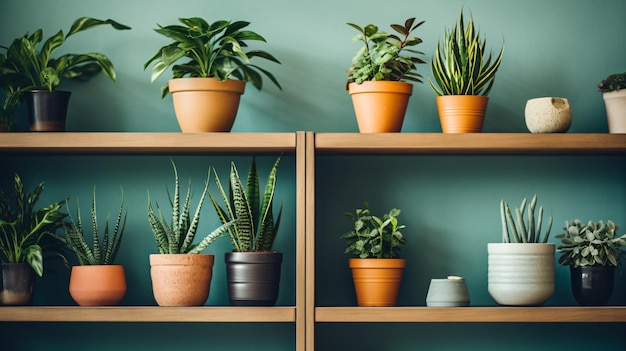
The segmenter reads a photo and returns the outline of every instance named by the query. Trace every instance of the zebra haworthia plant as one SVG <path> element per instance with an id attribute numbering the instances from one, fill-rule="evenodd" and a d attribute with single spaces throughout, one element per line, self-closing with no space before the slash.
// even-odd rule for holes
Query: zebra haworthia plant
<path id="1" fill-rule="evenodd" d="M 515 216 L 517 219 L 517 226 L 511 210 L 507 203 L 501 200 L 500 205 L 502 232 L 502 243 L 547 243 L 552 225 L 553 219 L 552 215 L 550 215 L 546 230 L 543 238 L 541 234 L 543 214 L 543 206 L 539 207 L 537 219 L 535 216 L 535 212 L 537 201 L 537 196 L 535 193 L 529 205 L 527 217 L 527 222 L 524 222 L 524 214 L 528 200 L 524 198 L 519 208 L 515 208 Z"/>
<path id="2" fill-rule="evenodd" d="M 101 241 L 97 221 L 96 198 L 96 192 L 94 187 L 91 210 L 92 226 L 92 242 L 91 247 L 86 241 L 83 229 L 80 209 L 80 205 L 77 200 L 76 220 L 69 214 L 69 222 L 64 224 L 68 245 L 76 254 L 80 265 L 110 265 L 114 262 L 120 247 L 125 230 L 127 214 L 122 212 L 124 203 L 123 192 L 120 206 L 112 233 L 109 235 L 109 216 L 106 217 L 104 231 Z M 69 205 L 66 204 L 69 213 Z"/>
<path id="3" fill-rule="evenodd" d="M 210 171 L 197 207 L 192 218 L 190 217 L 191 197 L 191 187 L 190 183 L 181 209 L 181 205 L 179 179 L 176 165 L 172 161 L 175 177 L 175 187 L 173 197 L 170 197 L 168 190 L 168 199 L 172 208 L 171 226 L 166 220 L 157 202 L 155 212 L 149 196 L 148 201 L 148 214 L 149 222 L 155 238 L 158 250 L 160 254 L 199 254 L 216 240 L 224 235 L 234 223 L 233 221 L 228 221 L 203 238 L 198 244 L 193 244 L 199 224 L 201 209 L 208 190 Z"/>

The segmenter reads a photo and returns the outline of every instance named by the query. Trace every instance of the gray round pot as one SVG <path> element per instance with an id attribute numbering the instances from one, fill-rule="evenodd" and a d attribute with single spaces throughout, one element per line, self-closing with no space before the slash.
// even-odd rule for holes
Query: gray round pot
<path id="1" fill-rule="evenodd" d="M 29 131 L 54 132 L 61 132 L 65 131 L 65 127 L 68 108 L 71 92 L 57 90 L 53 91 L 41 90 L 30 90 L 25 95 L 30 125 Z"/>
<path id="2" fill-rule="evenodd" d="M 230 301 L 233 306 L 272 306 L 276 303 L 279 289 L 282 259 L 282 253 L 274 252 L 230 252 L 225 254 L 228 290 Z"/>

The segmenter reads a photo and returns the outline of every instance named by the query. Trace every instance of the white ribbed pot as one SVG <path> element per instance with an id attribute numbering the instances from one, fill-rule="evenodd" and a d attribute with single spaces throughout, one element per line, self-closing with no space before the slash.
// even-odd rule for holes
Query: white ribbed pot
<path id="1" fill-rule="evenodd" d="M 547 243 L 488 243 L 488 290 L 490 294 L 498 304 L 512 306 L 538 306 L 543 304 L 553 295 L 555 288 L 554 280 L 555 262 L 555 244 Z"/>
<path id="2" fill-rule="evenodd" d="M 626 133 L 626 88 L 618 91 L 603 93 L 603 98 L 605 103 L 609 133 Z"/>

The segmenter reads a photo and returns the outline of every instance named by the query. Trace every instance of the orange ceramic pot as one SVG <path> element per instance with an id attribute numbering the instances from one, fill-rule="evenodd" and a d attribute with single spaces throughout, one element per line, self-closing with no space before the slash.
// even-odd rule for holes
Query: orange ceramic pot
<path id="1" fill-rule="evenodd" d="M 150 254 L 151 275 L 154 297 L 158 305 L 163 306 L 199 306 L 204 305 L 209 295 L 212 276 L 212 270 L 214 262 L 214 255 L 202 254 Z"/>
<path id="2" fill-rule="evenodd" d="M 403 270 L 406 265 L 406 259 L 398 259 L 370 258 L 366 259 L 356 258 L 349 259 L 349 265 L 352 271 L 353 280 L 355 288 L 358 306 L 367 306 L 388 307 L 397 305 L 397 298 L 402 277 Z"/>
<path id="3" fill-rule="evenodd" d="M 359 129 L 361 133 L 377 133 L 400 132 L 402 127 L 409 99 L 412 94 L 413 85 L 405 82 L 389 81 L 367 81 L 360 84 L 352 83 L 348 84 L 348 91 L 351 96 Z"/>
<path id="4" fill-rule="evenodd" d="M 442 131 L 445 133 L 481 133 L 488 100 L 488 96 L 464 95 L 448 95 L 446 96 L 437 96 L 436 100 Z"/>
<path id="5" fill-rule="evenodd" d="M 72 267 L 69 286 L 69 290 L 70 294 L 76 303 L 81 306 L 109 306 L 118 305 L 125 295 L 127 289 L 123 265 L 86 265 Z"/>
<path id="6" fill-rule="evenodd" d="M 228 80 L 221 82 L 215 78 L 177 78 L 169 81 L 169 90 L 172 95 L 175 113 L 182 132 L 229 132 L 233 125 L 239 107 L 240 97 L 245 91 L 245 82 L 238 80 Z"/>

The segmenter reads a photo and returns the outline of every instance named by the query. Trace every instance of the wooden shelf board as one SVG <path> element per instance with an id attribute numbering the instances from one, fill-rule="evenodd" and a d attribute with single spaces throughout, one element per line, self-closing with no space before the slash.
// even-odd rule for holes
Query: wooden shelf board
<path id="1" fill-rule="evenodd" d="M 626 306 L 580 307 L 452 307 L 448 308 L 436 307 L 315 307 L 315 322 L 473 322 L 586 322 L 617 322 L 622 323 L 626 322 Z"/>
<path id="2" fill-rule="evenodd" d="M 27 133 L 0 133 L 0 152 L 35 153 L 79 153 L 130 154 L 134 153 L 149 154 L 175 154 L 208 152 L 209 153 L 272 153 L 287 152 L 294 153 L 296 141 L 295 133 L 145 133 L 123 132 L 77 132 L 43 133 L 31 132 Z"/>
<path id="3" fill-rule="evenodd" d="M 553 134 L 507 133 L 480 133 L 458 134 L 424 133 L 315 133 L 315 147 L 318 152 L 323 153 L 346 154 L 374 154 L 381 153 L 390 154 L 394 153 L 403 154 L 603 154 L 626 154 L 626 134 L 577 134 L 573 133 Z"/>
<path id="4" fill-rule="evenodd" d="M 70 306 L 35 306 L 17 307 L 1 306 L 0 311 L 0 322 L 7 322 L 295 322 L 296 307 L 176 307 L 142 306 L 90 307 Z"/>

